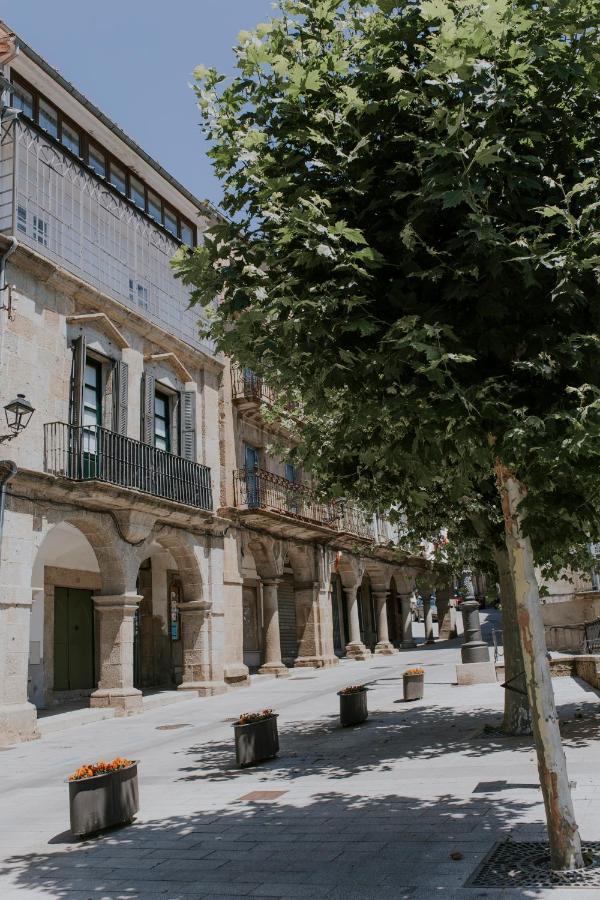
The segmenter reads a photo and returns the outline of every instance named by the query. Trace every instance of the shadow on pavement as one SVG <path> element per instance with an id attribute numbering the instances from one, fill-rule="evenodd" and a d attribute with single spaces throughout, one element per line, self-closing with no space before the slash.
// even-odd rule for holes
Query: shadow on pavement
<path id="1" fill-rule="evenodd" d="M 145 821 L 59 851 L 10 857 L 0 870 L 0 876 L 10 876 L 16 898 L 20 889 L 35 892 L 36 897 L 152 898 L 161 895 L 172 900 L 219 895 L 335 897 L 390 898 L 429 898 L 446 891 L 453 898 L 496 839 L 507 835 L 532 804 L 517 799 L 473 797 L 463 800 L 446 794 L 426 801 L 392 794 L 375 797 L 330 792 L 316 794 L 297 805 L 282 799 L 274 803 L 231 802 L 219 810 Z M 465 896 L 500 897 L 500 892 L 465 892 Z M 511 891 L 512 897 L 535 897 L 536 891 Z"/>

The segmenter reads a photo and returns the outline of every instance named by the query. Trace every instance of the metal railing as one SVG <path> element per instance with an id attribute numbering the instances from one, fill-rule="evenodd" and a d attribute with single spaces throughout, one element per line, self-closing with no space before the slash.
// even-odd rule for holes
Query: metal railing
<path id="1" fill-rule="evenodd" d="M 344 532 L 372 541 L 376 540 L 373 518 L 358 507 L 340 503 L 340 510 L 341 514 L 338 526 L 338 530 Z"/>
<path id="2" fill-rule="evenodd" d="M 584 624 L 584 635 L 585 633 L 583 653 L 596 654 L 600 653 L 600 618 Z"/>
<path id="3" fill-rule="evenodd" d="M 547 650 L 566 652 L 582 652 L 585 644 L 585 627 L 583 623 L 570 624 L 544 625 Z"/>
<path id="4" fill-rule="evenodd" d="M 313 490 L 305 484 L 295 482 L 257 467 L 251 469 L 243 468 L 234 472 L 235 506 L 251 509 L 262 509 L 274 511 L 304 521 L 315 523 L 337 530 L 340 512 L 335 503 L 321 501 Z"/>
<path id="5" fill-rule="evenodd" d="M 163 498 L 206 510 L 213 510 L 210 468 L 164 451 L 99 426 L 74 426 L 59 422 L 44 425 L 44 468 L 47 473 L 79 481 L 94 480 L 141 491 Z"/>
<path id="6" fill-rule="evenodd" d="M 234 366 L 232 369 L 232 393 L 233 399 L 242 399 L 260 402 L 272 403 L 275 398 L 274 392 L 266 384 L 263 379 L 250 369 Z"/>

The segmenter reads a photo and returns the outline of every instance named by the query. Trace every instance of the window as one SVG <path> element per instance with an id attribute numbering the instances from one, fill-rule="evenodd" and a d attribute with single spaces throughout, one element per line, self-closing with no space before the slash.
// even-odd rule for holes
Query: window
<path id="1" fill-rule="evenodd" d="M 177 217 L 175 213 L 171 210 L 165 207 L 164 212 L 164 225 L 167 230 L 176 237 L 178 236 L 178 228 Z"/>
<path id="2" fill-rule="evenodd" d="M 124 195 L 126 195 L 126 175 L 124 170 L 111 161 L 110 164 L 110 182 L 118 191 Z"/>
<path id="3" fill-rule="evenodd" d="M 77 130 L 65 121 L 63 119 L 61 129 L 61 141 L 64 146 L 76 155 L 80 157 L 80 136 Z"/>
<path id="4" fill-rule="evenodd" d="M 29 91 L 19 85 L 14 85 L 14 91 L 11 102 L 13 107 L 20 110 L 26 116 L 32 120 L 34 116 L 33 111 L 33 94 Z"/>
<path id="5" fill-rule="evenodd" d="M 27 213 L 26 209 L 22 206 L 18 206 L 17 211 L 17 230 L 22 232 L 26 234 L 27 230 Z"/>
<path id="6" fill-rule="evenodd" d="M 195 246 L 194 245 L 194 235 L 193 228 L 185 222 L 181 220 L 181 238 L 182 242 L 191 247 Z"/>
<path id="7" fill-rule="evenodd" d="M 84 382 L 83 415 L 83 426 L 88 428 L 102 424 L 102 367 L 100 362 L 90 357 L 86 359 Z"/>
<path id="8" fill-rule="evenodd" d="M 162 220 L 162 207 L 160 198 L 155 194 L 149 191 L 148 192 L 148 204 L 147 211 L 159 224 Z"/>
<path id="9" fill-rule="evenodd" d="M 156 390 L 154 405 L 154 447 L 170 453 L 170 400 L 169 396 Z"/>
<path id="10" fill-rule="evenodd" d="M 297 481 L 297 473 L 296 469 L 294 465 L 286 462 L 285 467 L 285 477 L 288 481 L 295 482 Z"/>
<path id="11" fill-rule="evenodd" d="M 106 177 L 106 160 L 103 151 L 91 144 L 90 143 L 88 153 L 88 164 L 96 173 L 102 177 Z"/>
<path id="12" fill-rule="evenodd" d="M 37 215 L 33 215 L 33 238 L 40 244 L 47 247 L 48 245 L 48 226 L 47 222 Z"/>
<path id="13" fill-rule="evenodd" d="M 53 137 L 58 138 L 58 111 L 44 100 L 40 98 L 39 103 L 38 121 L 39 125 Z"/>
<path id="14" fill-rule="evenodd" d="M 130 187 L 129 194 L 130 198 L 136 205 L 142 209 L 145 209 L 145 192 L 143 183 L 134 177 L 130 177 Z"/>
<path id="15" fill-rule="evenodd" d="M 129 280 L 129 298 L 131 302 L 135 303 L 142 308 L 146 310 L 148 309 L 148 288 L 144 285 L 138 282 L 135 282 L 131 277 Z"/>

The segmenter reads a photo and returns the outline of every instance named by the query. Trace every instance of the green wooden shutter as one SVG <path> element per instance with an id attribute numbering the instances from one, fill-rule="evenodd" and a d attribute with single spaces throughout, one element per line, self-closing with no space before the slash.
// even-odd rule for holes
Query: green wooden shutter
<path id="1" fill-rule="evenodd" d="M 94 677 L 93 607 L 90 590 L 69 589 L 68 594 L 69 619 L 68 626 L 69 648 L 69 686 L 70 690 L 93 688 L 95 684 Z"/>
<path id="2" fill-rule="evenodd" d="M 112 403 L 113 405 L 112 416 L 113 422 L 112 427 L 115 432 L 121 435 L 127 435 L 128 380 L 128 364 L 122 361 L 115 361 L 113 368 Z"/>
<path id="3" fill-rule="evenodd" d="M 197 391 L 186 391 L 181 394 L 181 442 L 180 455 L 186 459 L 196 462 L 197 458 L 196 431 L 196 409 Z"/>
<path id="4" fill-rule="evenodd" d="M 83 335 L 72 341 L 72 352 L 73 350 L 70 395 L 70 402 L 69 419 L 71 424 L 75 426 L 81 426 L 83 419 L 83 403 L 86 357 L 86 341 Z"/>
<path id="5" fill-rule="evenodd" d="M 143 372 L 141 389 L 142 391 L 141 406 L 142 419 L 141 432 L 141 440 L 148 444 L 154 444 L 154 412 L 155 390 L 155 379 L 154 375 L 148 372 Z"/>

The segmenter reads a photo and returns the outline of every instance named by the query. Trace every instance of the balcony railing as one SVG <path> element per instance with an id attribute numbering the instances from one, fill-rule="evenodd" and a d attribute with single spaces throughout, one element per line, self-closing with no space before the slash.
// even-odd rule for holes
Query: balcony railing
<path id="1" fill-rule="evenodd" d="M 77 481 L 99 481 L 125 488 L 130 488 L 173 501 L 210 511 L 213 507 L 210 468 L 172 454 L 98 426 L 78 427 L 59 422 L 44 425 L 44 449 L 45 471 L 52 475 L 61 476 Z"/>
<path id="2" fill-rule="evenodd" d="M 19 241 L 174 336 L 205 352 L 213 353 L 212 345 L 199 337 L 198 323 L 206 317 L 199 307 L 189 308 L 190 292 L 174 275 L 170 263 L 179 246 L 177 240 L 156 224 L 107 182 L 32 124 L 20 119 L 4 134 L 0 147 L 0 231 L 15 235 Z"/>
<path id="3" fill-rule="evenodd" d="M 372 517 L 358 507 L 352 506 L 345 504 L 340 504 L 341 510 L 341 515 L 338 524 L 339 531 L 346 532 L 361 538 L 371 541 L 375 541 L 375 533 Z"/>
<path id="4" fill-rule="evenodd" d="M 337 530 L 340 512 L 335 503 L 322 502 L 311 488 L 304 484 L 290 480 L 256 467 L 252 469 L 241 469 L 234 472 L 235 506 L 274 511 L 306 522 L 313 523 Z"/>
<path id="5" fill-rule="evenodd" d="M 251 370 L 247 368 L 232 367 L 232 395 L 234 400 L 246 400 L 248 401 L 272 403 L 275 398 L 274 392 L 266 385 L 263 379 Z"/>

